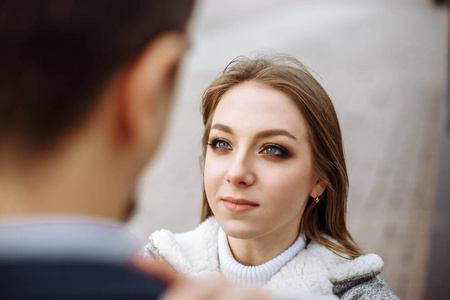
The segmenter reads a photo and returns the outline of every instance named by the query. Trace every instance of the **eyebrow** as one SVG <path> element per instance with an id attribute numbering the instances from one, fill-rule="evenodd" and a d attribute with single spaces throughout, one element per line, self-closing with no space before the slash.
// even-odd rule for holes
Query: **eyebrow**
<path id="1" fill-rule="evenodd" d="M 261 131 L 256 134 L 256 138 L 265 138 L 274 136 L 278 136 L 280 135 L 288 137 L 292 139 L 297 140 L 297 138 L 285 129 L 268 129 L 270 130 L 265 130 Z M 226 133 L 233 134 L 233 130 L 228 126 L 223 124 L 217 123 L 210 128 L 222 131 Z"/>
<path id="2" fill-rule="evenodd" d="M 215 129 L 231 134 L 233 134 L 233 132 L 231 128 L 231 127 L 228 126 L 223 124 L 217 123 L 213 125 L 212 125 L 211 129 Z"/>
<path id="3" fill-rule="evenodd" d="M 264 138 L 274 136 L 280 136 L 278 135 L 286 136 L 292 139 L 297 140 L 297 138 L 286 130 L 282 129 L 272 129 L 268 130 L 261 131 L 255 136 L 258 138 Z"/>

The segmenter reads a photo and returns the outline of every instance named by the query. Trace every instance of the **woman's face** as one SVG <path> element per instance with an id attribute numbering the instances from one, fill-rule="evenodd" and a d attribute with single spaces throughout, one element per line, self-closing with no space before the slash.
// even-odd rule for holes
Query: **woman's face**
<path id="1" fill-rule="evenodd" d="M 280 234 L 298 234 L 300 222 L 308 196 L 315 197 L 322 191 L 317 177 L 313 175 L 311 150 L 307 136 L 307 126 L 303 116 L 292 100 L 283 93 L 256 82 L 244 82 L 232 88 L 224 94 L 217 107 L 213 119 L 205 161 L 204 180 L 206 194 L 211 208 L 225 232 L 231 237 L 241 239 L 257 239 L 269 237 L 280 237 Z"/>

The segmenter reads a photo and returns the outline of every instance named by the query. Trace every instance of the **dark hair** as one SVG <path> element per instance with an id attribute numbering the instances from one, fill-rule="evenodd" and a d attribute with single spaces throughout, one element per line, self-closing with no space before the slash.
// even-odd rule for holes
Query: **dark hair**
<path id="1" fill-rule="evenodd" d="M 23 141 L 37 149 L 47 147 L 82 120 L 92 108 L 99 93 L 114 73 L 134 60 L 151 40 L 161 33 L 169 30 L 184 31 L 193 5 L 194 0 L 41 0 L 12 0 L 0 2 L 0 140 L 4 141 L 12 137 Z"/>
<path id="2" fill-rule="evenodd" d="M 340 128 L 338 119 L 332 103 L 322 86 L 318 83 L 305 66 L 294 58 L 286 55 L 267 57 L 262 57 L 251 59 L 240 57 L 232 61 L 218 77 L 209 86 L 205 91 L 202 98 L 201 109 L 205 129 L 202 141 L 203 151 L 203 160 L 205 159 L 208 140 L 215 110 L 223 95 L 234 86 L 247 81 L 257 82 L 284 93 L 294 102 L 303 114 L 308 125 L 308 136 L 313 155 L 312 161 L 314 173 L 328 185 L 317 204 L 311 196 L 307 202 L 300 224 L 300 230 L 307 237 L 308 241 L 314 241 L 324 246 L 334 252 L 345 257 L 356 258 L 363 253 L 348 231 L 346 225 L 346 216 L 348 185 L 348 178 Z M 203 200 L 201 216 L 201 222 L 213 214 L 208 202 L 203 188 Z"/>

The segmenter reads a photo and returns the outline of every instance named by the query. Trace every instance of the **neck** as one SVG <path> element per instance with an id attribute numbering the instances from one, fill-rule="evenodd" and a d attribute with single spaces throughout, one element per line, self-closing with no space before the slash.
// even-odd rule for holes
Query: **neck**
<path id="1" fill-rule="evenodd" d="M 111 159 L 98 136 L 93 135 L 90 139 L 81 141 L 75 138 L 61 144 L 53 150 L 37 157 L 33 156 L 32 158 L 11 151 L 8 156 L 2 152 L 0 163 L 0 217 L 58 214 L 73 215 L 90 215 L 119 220 L 123 219 L 127 204 L 127 197 L 129 193 L 130 180 L 122 175 L 126 172 Z"/>
<path id="2" fill-rule="evenodd" d="M 278 256 L 291 246 L 297 239 L 299 235 L 299 226 L 292 226 L 292 224 L 287 225 L 261 237 L 250 239 L 241 239 L 228 236 L 228 243 L 234 258 L 240 263 L 247 266 L 257 266 L 267 262 Z M 298 225 L 297 219 L 292 222 Z"/>

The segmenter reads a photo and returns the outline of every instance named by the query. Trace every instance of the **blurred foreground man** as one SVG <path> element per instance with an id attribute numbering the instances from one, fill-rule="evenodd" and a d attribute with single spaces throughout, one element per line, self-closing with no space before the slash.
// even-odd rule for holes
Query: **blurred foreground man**
<path id="1" fill-rule="evenodd" d="M 155 299 L 164 293 L 165 299 L 227 298 L 254 297 L 224 285 L 222 281 L 195 282 L 173 276 L 167 269 L 148 266 L 137 267 L 132 258 L 139 246 L 119 222 L 127 220 L 134 207 L 133 190 L 139 175 L 159 144 L 171 103 L 176 72 L 188 44 L 185 29 L 193 3 L 185 0 L 103 1 L 38 1 L 1 1 L 0 10 L 0 299 Z"/>

